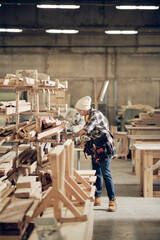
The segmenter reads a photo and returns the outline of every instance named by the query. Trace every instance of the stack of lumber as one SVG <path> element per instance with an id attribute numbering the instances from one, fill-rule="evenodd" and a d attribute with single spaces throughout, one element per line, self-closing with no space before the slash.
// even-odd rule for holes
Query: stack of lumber
<path id="1" fill-rule="evenodd" d="M 35 84 L 40 87 L 45 87 L 49 86 L 59 88 L 63 88 L 63 89 L 67 87 L 67 84 L 61 84 L 57 78 L 55 81 L 51 80 L 50 79 L 49 75 L 39 73 L 35 70 L 18 70 L 17 72 L 17 76 L 14 74 L 7 74 L 5 78 L 4 79 L 0 79 L 0 85 L 5 86 L 15 87 L 18 83 L 19 86 L 34 86 Z M 43 78 L 44 76 L 44 80 Z"/>
<path id="2" fill-rule="evenodd" d="M 40 118 L 39 130 L 37 135 L 36 125 L 36 121 L 28 122 L 23 122 L 19 124 L 19 129 L 16 134 L 16 124 L 14 124 L 4 127 L 0 129 L 0 137 L 1 139 L 5 138 L 5 142 L 11 142 L 13 141 L 22 143 L 25 141 L 32 141 L 39 140 L 37 141 L 59 134 L 62 130 L 63 132 L 66 123 L 65 121 L 53 120 L 52 118 L 50 119 L 48 118 L 44 119 L 43 117 L 42 121 Z"/>
<path id="3" fill-rule="evenodd" d="M 39 140 L 50 137 L 54 135 L 56 135 L 64 129 L 64 125 L 65 123 L 61 121 L 57 121 L 52 119 L 51 120 L 46 118 L 46 121 L 44 118 L 41 122 L 40 120 L 40 127 L 39 132 L 37 135 L 36 128 L 36 122 L 34 121 L 25 125 L 26 126 L 21 127 L 17 133 L 17 138 L 26 140 L 31 141 Z"/>
<path id="4" fill-rule="evenodd" d="M 21 239 L 22 236 L 26 230 L 28 223 L 25 216 L 27 212 L 33 203 L 33 200 L 31 199 L 14 199 L 6 208 L 2 213 L 0 216 L 0 239 Z"/>
<path id="5" fill-rule="evenodd" d="M 7 174 L 10 170 L 11 172 L 14 162 L 14 160 L 16 156 L 16 152 L 13 150 L 5 154 L 1 157 L 0 158 L 0 176 L 8 175 Z"/>
<path id="6" fill-rule="evenodd" d="M 17 78 L 15 74 L 7 74 L 3 82 L 3 85 L 9 86 L 13 86 L 13 88 L 16 84 Z M 22 76 L 18 76 L 18 84 L 23 85 L 34 85 L 35 81 L 34 82 L 34 78 L 29 77 L 25 76 L 27 77 Z"/>
<path id="7" fill-rule="evenodd" d="M 16 151 L 15 150 L 11 150 L 11 151 L 5 154 L 1 157 L 0 158 L 0 176 L 8 175 L 8 173 L 13 171 L 13 167 L 15 163 L 16 153 Z M 19 146 L 19 152 L 18 159 L 16 160 L 21 161 L 26 154 L 31 150 L 30 146 L 26 144 Z"/>
<path id="8" fill-rule="evenodd" d="M 12 101 L 8 102 L 6 101 L 2 101 L 4 102 L 0 102 L 0 114 L 9 115 L 16 113 L 16 101 Z M 18 111 L 19 113 L 29 111 L 31 110 L 31 105 L 30 103 L 25 101 L 26 100 L 19 100 L 19 104 Z"/>
<path id="9" fill-rule="evenodd" d="M 11 198 L 15 190 L 15 186 L 11 185 L 11 184 L 7 179 L 5 180 L 4 181 L 1 177 L 0 179 L 0 214 L 3 211 L 10 202 L 11 200 Z"/>
<path id="10" fill-rule="evenodd" d="M 160 110 L 157 110 L 152 112 L 146 113 L 141 113 L 139 114 L 139 118 L 137 119 L 132 119 L 132 126 L 160 126 Z"/>
<path id="11" fill-rule="evenodd" d="M 36 121 L 35 121 L 28 123 L 24 126 L 19 129 L 17 133 L 17 139 L 21 138 L 22 140 L 22 138 L 28 140 L 32 141 L 35 140 L 36 136 L 35 138 L 36 134 Z"/>
<path id="12" fill-rule="evenodd" d="M 42 197 L 42 188 L 41 183 L 40 181 L 36 181 L 37 177 L 38 176 L 20 176 L 17 181 L 16 186 L 17 188 L 15 192 L 15 197 L 20 198 L 30 198 L 41 199 Z"/>
<path id="13" fill-rule="evenodd" d="M 35 149 L 29 149 L 29 150 L 20 162 L 19 167 L 20 168 L 24 168 L 22 169 L 26 170 L 26 174 L 28 175 L 33 173 L 33 171 L 34 173 L 37 167 L 37 150 Z"/>
<path id="14" fill-rule="evenodd" d="M 42 120 L 42 127 L 43 131 L 39 132 L 37 135 L 37 140 L 40 140 L 51 137 L 52 136 L 57 135 L 64 130 L 64 128 L 66 124 L 66 122 L 65 121 L 53 120 L 47 119 L 49 120 Z"/>
<path id="15" fill-rule="evenodd" d="M 14 138 L 14 136 L 16 132 L 16 124 L 13 124 L 6 126 L 2 128 L 0 128 L 0 137 L 1 139 L 5 138 L 5 141 L 8 142 L 12 141 Z M 21 127 L 27 124 L 27 122 L 21 122 L 23 123 L 19 123 L 18 127 L 20 128 Z"/>

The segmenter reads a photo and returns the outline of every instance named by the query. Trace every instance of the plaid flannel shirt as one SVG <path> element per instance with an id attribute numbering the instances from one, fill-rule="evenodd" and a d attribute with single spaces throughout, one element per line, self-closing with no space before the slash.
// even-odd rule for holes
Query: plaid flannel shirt
<path id="1" fill-rule="evenodd" d="M 103 133 L 105 133 L 110 144 L 112 148 L 112 153 L 111 157 L 113 158 L 116 157 L 116 151 L 114 141 L 112 135 L 110 133 L 108 124 L 106 119 L 104 115 L 98 110 L 92 108 L 91 110 L 90 117 L 89 121 L 87 122 L 83 128 L 91 138 L 96 138 L 101 137 Z"/>

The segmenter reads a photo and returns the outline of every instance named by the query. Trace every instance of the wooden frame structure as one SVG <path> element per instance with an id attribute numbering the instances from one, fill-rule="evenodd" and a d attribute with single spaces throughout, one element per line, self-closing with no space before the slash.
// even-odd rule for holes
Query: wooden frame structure
<path id="1" fill-rule="evenodd" d="M 87 190 L 92 193 L 95 191 L 95 187 L 91 185 L 73 169 L 73 163 L 74 157 L 73 159 L 74 147 L 72 140 L 67 140 L 63 146 L 58 145 L 50 154 L 50 163 L 52 171 L 53 192 L 54 204 L 54 215 L 57 220 L 61 222 L 78 221 L 87 221 L 87 212 L 89 208 L 90 200 L 92 201 L 94 199 L 85 191 Z M 71 212 L 70 216 L 65 215 L 64 207 Z"/>

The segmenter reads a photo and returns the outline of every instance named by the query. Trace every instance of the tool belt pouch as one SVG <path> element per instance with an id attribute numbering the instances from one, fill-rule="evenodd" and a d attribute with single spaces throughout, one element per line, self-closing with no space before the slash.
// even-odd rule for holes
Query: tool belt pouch
<path id="1" fill-rule="evenodd" d="M 112 152 L 112 146 L 108 140 L 107 136 L 105 135 L 107 134 L 103 134 L 102 136 L 93 140 L 94 145 L 95 144 L 98 157 L 101 159 L 99 160 L 106 160 L 104 159 L 109 157 L 107 156 L 111 156 Z"/>
<path id="2" fill-rule="evenodd" d="M 87 154 L 88 155 L 93 155 L 93 150 L 92 152 L 93 146 L 92 140 L 88 141 L 87 141 L 84 146 L 83 152 Z"/>

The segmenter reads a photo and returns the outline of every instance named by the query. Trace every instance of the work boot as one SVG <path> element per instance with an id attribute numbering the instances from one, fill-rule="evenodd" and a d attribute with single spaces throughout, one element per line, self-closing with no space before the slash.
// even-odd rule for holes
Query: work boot
<path id="1" fill-rule="evenodd" d="M 109 206 L 108 211 L 111 212 L 115 212 L 117 209 L 116 200 L 114 197 L 113 199 L 109 201 Z"/>
<path id="2" fill-rule="evenodd" d="M 95 197 L 94 206 L 101 206 L 101 198 L 99 197 Z"/>

